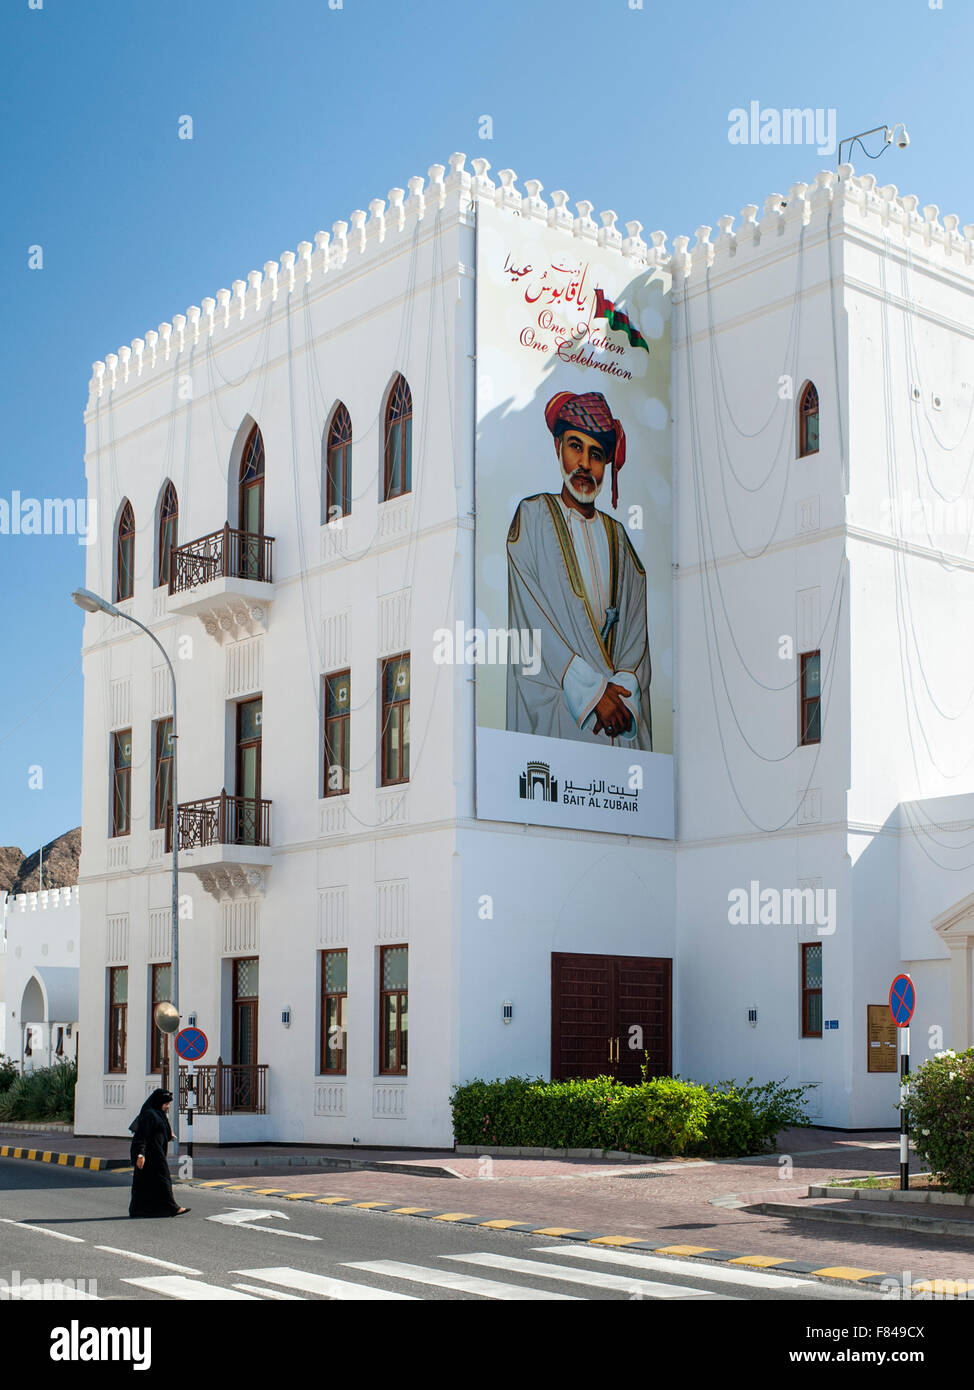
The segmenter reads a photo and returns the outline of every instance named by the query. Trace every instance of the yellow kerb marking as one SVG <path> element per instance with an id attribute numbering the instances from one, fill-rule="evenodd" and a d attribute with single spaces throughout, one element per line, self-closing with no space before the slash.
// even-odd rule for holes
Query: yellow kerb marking
<path id="1" fill-rule="evenodd" d="M 727 1262 L 728 1263 L 737 1265 L 754 1266 L 762 1268 L 772 1267 L 778 1264 L 787 1262 L 786 1258 L 782 1257 L 756 1256 L 748 1256 L 746 1257 L 738 1257 Z"/>
<path id="2" fill-rule="evenodd" d="M 963 1280 L 953 1280 L 935 1279 L 916 1282 L 911 1285 L 912 1291 L 930 1292 L 942 1296 L 964 1296 L 974 1289 L 974 1282 Z"/>
<path id="3" fill-rule="evenodd" d="M 37 1156 L 37 1149 L 30 1149 L 27 1154 L 27 1158 L 30 1160 L 35 1160 Z"/>
<path id="4" fill-rule="evenodd" d="M 286 1189 L 255 1189 L 256 1195 L 273 1195 L 286 1192 Z"/>
<path id="5" fill-rule="evenodd" d="M 537 1228 L 530 1233 L 535 1234 L 539 1234 L 553 1236 L 559 1236 L 575 1232 L 579 1228 L 568 1228 L 549 1227 L 545 1228 Z"/>
<path id="6" fill-rule="evenodd" d="M 93 1158 L 90 1165 L 92 1170 L 100 1170 L 102 1162 L 101 1158 Z"/>
<path id="7" fill-rule="evenodd" d="M 24 1150 L 19 1147 L 14 1150 L 14 1157 L 19 1159 L 24 1157 Z"/>
<path id="8" fill-rule="evenodd" d="M 202 1187 L 211 1187 L 226 1186 L 226 1180 L 209 1180 L 198 1184 Z"/>
<path id="9" fill-rule="evenodd" d="M 849 1280 L 857 1280 L 874 1275 L 881 1275 L 883 1271 L 841 1266 L 836 1266 L 812 1270 L 813 1274 Z"/>
<path id="10" fill-rule="evenodd" d="M 661 1247 L 657 1248 L 655 1253 L 688 1256 L 712 1253 L 714 1248 L 708 1247 L 699 1247 L 691 1245 L 674 1245 L 666 1247 Z"/>
<path id="11" fill-rule="evenodd" d="M 475 1214 L 460 1212 L 453 1212 L 438 1215 L 433 1219 L 444 1221 L 453 1221 L 468 1218 L 472 1218 Z"/>
<path id="12" fill-rule="evenodd" d="M 47 1162 L 52 1162 L 52 1151 L 44 1151 L 42 1155 L 42 1161 Z"/>
<path id="13" fill-rule="evenodd" d="M 642 1238 L 618 1236 L 606 1236 L 593 1239 L 587 1243 L 602 1245 L 613 1246 L 624 1246 L 639 1242 Z"/>
<path id="14" fill-rule="evenodd" d="M 252 1188 L 256 1185 L 248 1183 L 243 1183 L 229 1184 L 224 1181 L 225 1190 L 247 1190 Z"/>
<path id="15" fill-rule="evenodd" d="M 386 1206 L 387 1204 L 382 1201 L 368 1201 L 353 1203 L 352 1205 L 357 1208 L 365 1209 L 369 1209 L 381 1206 Z"/>
<path id="16" fill-rule="evenodd" d="M 393 1214 L 414 1214 L 426 1212 L 432 1209 L 414 1207 L 393 1208 Z"/>
<path id="17" fill-rule="evenodd" d="M 74 1162 L 74 1168 L 84 1168 L 86 1160 L 85 1156 L 81 1155 L 75 1155 Z"/>
<path id="18" fill-rule="evenodd" d="M 351 1199 L 344 1197 L 333 1197 L 322 1197 L 316 1199 L 319 1204 L 335 1204 L 347 1202 Z"/>
<path id="19" fill-rule="evenodd" d="M 479 1223 L 483 1227 L 502 1229 L 507 1229 L 511 1227 L 523 1224 L 519 1222 L 511 1220 L 490 1220 Z"/>
<path id="20" fill-rule="evenodd" d="M 64 1153 L 58 1155 L 58 1164 L 61 1166 L 66 1166 L 68 1162 L 68 1155 Z"/>
<path id="21" fill-rule="evenodd" d="M 287 1192 L 287 1200 L 294 1200 L 306 1198 L 314 1198 L 317 1194 L 306 1192 L 301 1192 L 295 1193 Z"/>

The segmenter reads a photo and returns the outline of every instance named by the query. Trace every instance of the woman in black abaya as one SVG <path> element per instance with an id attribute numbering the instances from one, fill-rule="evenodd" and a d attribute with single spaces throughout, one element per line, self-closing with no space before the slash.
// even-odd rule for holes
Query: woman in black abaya
<path id="1" fill-rule="evenodd" d="M 178 1206 L 174 1199 L 171 1179 L 166 1156 L 169 1142 L 173 1137 L 166 1112 L 173 1098 L 170 1091 L 157 1089 L 149 1096 L 132 1126 L 131 1160 L 134 1166 L 132 1192 L 129 1214 L 133 1218 L 174 1216 L 188 1212 L 188 1208 Z"/>

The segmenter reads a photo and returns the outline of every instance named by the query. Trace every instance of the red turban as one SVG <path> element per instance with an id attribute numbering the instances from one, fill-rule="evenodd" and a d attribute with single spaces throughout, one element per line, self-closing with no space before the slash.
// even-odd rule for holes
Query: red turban
<path id="1" fill-rule="evenodd" d="M 611 410 L 604 396 L 597 392 L 580 394 L 564 391 L 552 396 L 545 409 L 545 418 L 549 429 L 556 437 L 567 428 L 574 428 L 599 440 L 603 445 L 612 464 L 612 507 L 616 508 L 618 501 L 617 472 L 623 467 L 626 456 L 626 438 L 621 422 L 612 416 Z"/>

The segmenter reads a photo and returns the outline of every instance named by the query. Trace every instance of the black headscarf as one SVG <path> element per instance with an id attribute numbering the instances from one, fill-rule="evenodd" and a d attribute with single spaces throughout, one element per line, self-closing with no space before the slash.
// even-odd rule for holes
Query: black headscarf
<path id="1" fill-rule="evenodd" d="M 158 1087 L 146 1100 L 136 1118 L 129 1126 L 130 1132 L 136 1133 L 143 1119 L 150 1110 L 158 1113 L 159 1117 L 165 1120 L 168 1128 L 168 1120 L 162 1109 L 164 1103 L 173 1101 L 173 1094 L 169 1091 Z"/>

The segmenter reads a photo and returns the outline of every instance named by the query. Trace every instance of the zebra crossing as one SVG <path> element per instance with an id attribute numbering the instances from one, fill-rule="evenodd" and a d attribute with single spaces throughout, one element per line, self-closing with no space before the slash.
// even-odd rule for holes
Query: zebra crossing
<path id="1" fill-rule="evenodd" d="M 120 1282 L 159 1298 L 189 1301 L 327 1300 L 332 1301 L 411 1301 L 433 1297 L 441 1290 L 455 1295 L 502 1301 L 580 1301 L 588 1297 L 669 1300 L 737 1301 L 753 1288 L 800 1284 L 808 1281 L 782 1280 L 752 1271 L 716 1272 L 740 1287 L 741 1293 L 715 1292 L 692 1285 L 644 1277 L 647 1272 L 670 1272 L 662 1260 L 645 1265 L 617 1250 L 567 1250 L 561 1246 L 541 1246 L 531 1251 L 531 1259 L 485 1251 L 440 1256 L 434 1264 L 422 1265 L 391 1259 L 347 1261 L 336 1264 L 334 1274 L 280 1265 L 233 1269 L 225 1275 L 145 1274 L 123 1278 Z M 709 1280 L 715 1271 L 694 1268 L 695 1278 Z M 581 1260 L 612 1265 L 612 1269 L 583 1267 Z M 581 1256 L 579 1263 L 565 1264 L 554 1256 Z"/>

